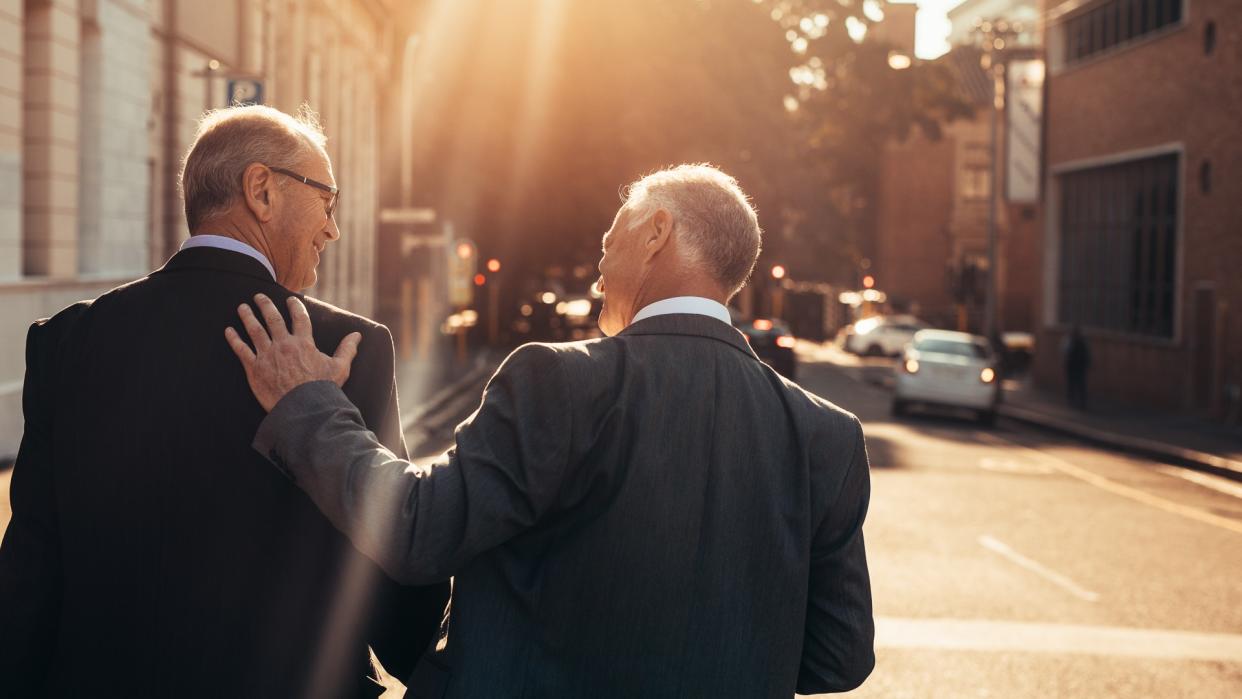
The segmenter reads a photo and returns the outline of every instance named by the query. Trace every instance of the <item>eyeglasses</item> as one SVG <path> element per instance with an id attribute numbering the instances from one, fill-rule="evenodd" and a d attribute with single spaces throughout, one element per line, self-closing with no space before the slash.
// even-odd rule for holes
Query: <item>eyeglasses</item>
<path id="1" fill-rule="evenodd" d="M 331 194 L 326 206 L 326 211 L 328 218 L 332 218 L 339 202 L 339 188 L 319 182 L 287 169 L 278 167 L 269 167 L 272 171 L 288 176 L 305 184 L 327 192 Z"/>

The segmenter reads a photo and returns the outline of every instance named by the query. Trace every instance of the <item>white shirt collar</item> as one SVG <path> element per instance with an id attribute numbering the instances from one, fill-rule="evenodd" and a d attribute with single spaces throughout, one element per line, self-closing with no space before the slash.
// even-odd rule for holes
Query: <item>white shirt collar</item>
<path id="1" fill-rule="evenodd" d="M 651 303 L 643 308 L 633 317 L 632 324 L 648 318 L 659 315 L 672 314 L 695 314 L 711 317 L 731 326 L 731 318 L 727 307 L 714 300 L 695 296 L 679 296 L 665 299 Z"/>
<path id="2" fill-rule="evenodd" d="M 273 267 L 269 260 L 259 251 L 246 243 L 236 239 L 223 236 L 207 234 L 193 235 L 181 245 L 180 250 L 184 250 L 197 247 L 209 247 L 237 252 L 252 257 L 261 263 L 276 281 L 276 275 Z"/>

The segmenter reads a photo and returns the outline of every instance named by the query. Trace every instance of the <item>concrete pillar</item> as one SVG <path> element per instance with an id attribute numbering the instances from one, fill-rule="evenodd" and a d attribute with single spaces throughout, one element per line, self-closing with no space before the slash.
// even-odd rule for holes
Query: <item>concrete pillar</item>
<path id="1" fill-rule="evenodd" d="M 76 0 L 37 0 L 28 4 L 25 26 L 25 77 L 23 170 L 25 181 L 23 196 L 23 272 L 27 275 L 66 278 L 76 277 L 78 249 L 79 110 L 80 22 Z"/>

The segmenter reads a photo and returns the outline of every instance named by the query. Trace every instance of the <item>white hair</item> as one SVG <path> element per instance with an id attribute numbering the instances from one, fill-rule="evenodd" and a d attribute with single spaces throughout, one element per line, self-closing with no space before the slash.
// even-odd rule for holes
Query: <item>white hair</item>
<path id="1" fill-rule="evenodd" d="M 316 113 L 304 104 L 295 117 L 264 105 L 230 106 L 207 112 L 200 120 L 195 138 L 184 159 L 180 180 L 189 230 L 193 233 L 204 223 L 227 212 L 242 193 L 242 177 L 247 167 L 254 163 L 294 170 L 310 155 L 319 154 L 326 158 L 326 139 Z"/>
<path id="2" fill-rule="evenodd" d="M 760 252 L 762 235 L 755 209 L 735 179 L 710 164 L 681 164 L 646 175 L 623 190 L 623 209 L 629 213 L 628 228 L 632 230 L 644 224 L 660 209 L 667 211 L 673 219 L 673 233 L 682 242 L 689 258 L 688 262 L 704 269 L 732 296 L 744 286 L 753 270 Z"/>

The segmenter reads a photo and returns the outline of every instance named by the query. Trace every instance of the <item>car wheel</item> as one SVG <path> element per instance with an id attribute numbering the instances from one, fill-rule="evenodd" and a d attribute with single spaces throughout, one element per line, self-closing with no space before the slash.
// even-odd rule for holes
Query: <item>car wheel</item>
<path id="1" fill-rule="evenodd" d="M 907 406 L 906 401 L 894 399 L 891 404 L 891 412 L 893 416 L 904 416 L 907 411 Z"/>
<path id="2" fill-rule="evenodd" d="M 995 409 L 979 410 L 978 413 L 978 419 L 981 425 L 987 427 L 991 427 L 995 425 L 996 419 L 996 413 Z"/>

